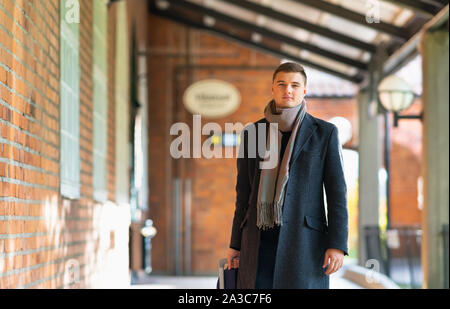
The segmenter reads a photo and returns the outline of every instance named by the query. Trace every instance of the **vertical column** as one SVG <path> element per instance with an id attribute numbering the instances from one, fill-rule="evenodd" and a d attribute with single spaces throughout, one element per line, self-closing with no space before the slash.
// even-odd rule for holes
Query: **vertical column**
<path id="1" fill-rule="evenodd" d="M 137 84 L 137 98 L 140 105 L 139 116 L 139 136 L 137 136 L 138 140 L 135 142 L 139 143 L 140 154 L 139 155 L 140 159 L 139 162 L 136 166 L 139 178 L 139 182 L 138 205 L 145 214 L 148 210 L 148 199 L 149 195 L 148 184 L 148 165 L 152 163 L 148 159 L 148 124 L 149 120 L 148 109 L 148 77 L 147 50 L 145 44 L 141 42 L 138 54 L 137 73 L 138 73 Z"/>
<path id="2" fill-rule="evenodd" d="M 131 145 L 130 136 L 130 106 L 129 81 L 130 77 L 128 41 L 126 6 L 125 2 L 119 2 L 117 5 L 117 27 L 115 47 L 116 48 L 115 59 L 115 126 L 116 130 L 115 151 L 115 199 L 117 204 L 123 207 L 129 207 L 130 199 L 130 183 L 129 170 L 131 166 L 130 161 L 130 149 Z"/>
<path id="3" fill-rule="evenodd" d="M 371 110 L 375 103 L 371 98 L 370 90 L 361 90 L 358 95 L 359 115 L 359 168 L 359 177 L 358 222 L 359 222 L 358 233 L 358 263 L 364 267 L 368 259 L 376 258 L 377 257 L 367 255 L 367 249 L 366 232 L 367 228 L 374 228 L 378 227 L 379 217 L 378 211 L 379 207 L 379 181 L 378 177 L 379 171 L 381 165 L 380 120 L 375 110 Z M 372 237 L 368 235 L 372 239 L 377 239 L 376 234 Z"/>
<path id="4" fill-rule="evenodd" d="M 449 76 L 449 34 L 448 29 L 425 33 L 421 41 L 420 50 L 422 55 L 423 85 L 423 92 L 422 97 L 424 110 L 423 129 L 423 164 L 422 173 L 424 181 L 424 204 L 422 222 L 422 252 L 423 288 L 443 288 L 445 280 L 445 262 L 448 266 L 448 247 L 446 255 L 447 259 L 444 263 L 444 243 L 443 226 L 449 222 L 449 90 L 448 86 Z"/>

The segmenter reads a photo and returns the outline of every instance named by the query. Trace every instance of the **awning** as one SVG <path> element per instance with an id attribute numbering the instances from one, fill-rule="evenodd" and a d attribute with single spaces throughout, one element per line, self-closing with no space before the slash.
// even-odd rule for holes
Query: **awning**
<path id="1" fill-rule="evenodd" d="M 346 95 L 359 85 L 367 84 L 371 68 L 370 64 L 382 44 L 386 58 L 390 62 L 389 73 L 394 72 L 418 55 L 416 49 L 403 52 L 407 44 L 414 40 L 426 24 L 439 17 L 439 25 L 448 25 L 448 0 L 282 0 L 149 0 L 149 9 L 151 13 L 195 28 L 204 30 L 281 58 L 292 60 L 319 71 L 335 76 L 341 83 L 340 89 L 341 95 Z"/>

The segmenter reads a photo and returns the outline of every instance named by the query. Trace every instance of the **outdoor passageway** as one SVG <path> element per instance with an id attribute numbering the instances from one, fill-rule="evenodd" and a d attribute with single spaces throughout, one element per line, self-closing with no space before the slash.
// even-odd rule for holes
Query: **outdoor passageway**
<path id="1" fill-rule="evenodd" d="M 307 76 L 305 100 L 308 114 L 337 128 L 336 146 L 343 164 L 348 214 L 348 254 L 341 269 L 330 278 L 330 289 L 415 288 L 448 288 L 448 221 L 449 95 L 448 90 L 449 47 L 448 0 L 393 1 L 387 0 L 0 0 L 0 289 L 171 288 L 216 288 L 219 262 L 228 252 L 237 202 L 237 158 L 244 127 L 265 117 L 264 108 L 273 98 L 273 71 L 283 62 L 301 63 Z M 311 152 L 306 146 L 306 162 L 320 162 L 327 154 Z M 326 232 L 334 223 L 319 221 L 309 232 Z M 249 214 L 239 224 L 241 229 L 254 222 Z M 306 166 L 310 174 L 318 167 Z M 324 213 L 329 202 L 324 195 Z"/>

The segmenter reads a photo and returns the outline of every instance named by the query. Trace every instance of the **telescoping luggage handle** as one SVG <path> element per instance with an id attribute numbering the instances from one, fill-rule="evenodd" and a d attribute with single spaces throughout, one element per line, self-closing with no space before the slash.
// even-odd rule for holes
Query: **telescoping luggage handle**
<path id="1" fill-rule="evenodd" d="M 227 265 L 227 259 L 221 259 L 219 262 L 219 277 L 217 283 L 217 289 L 236 289 L 237 287 L 237 282 L 238 268 L 226 269 L 224 269 L 225 265 L 226 263 Z"/>
<path id="2" fill-rule="evenodd" d="M 218 289 L 223 289 L 225 288 L 224 275 L 224 267 L 226 263 L 227 265 L 227 259 L 225 258 L 218 261 L 220 262 L 218 264 L 219 268 L 219 272 L 218 285 Z"/>

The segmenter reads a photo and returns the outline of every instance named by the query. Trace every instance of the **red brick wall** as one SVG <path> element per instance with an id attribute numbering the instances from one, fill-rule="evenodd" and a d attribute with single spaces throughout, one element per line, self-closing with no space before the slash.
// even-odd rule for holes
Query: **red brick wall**
<path id="1" fill-rule="evenodd" d="M 81 185 L 81 198 L 80 202 L 85 206 L 93 199 L 93 170 L 92 166 L 93 160 L 93 82 L 93 43 L 92 39 L 93 33 L 92 1 L 84 0 L 80 2 L 80 15 L 84 17 L 80 21 L 79 35 L 80 39 L 79 64 L 80 62 L 80 147 L 81 169 L 80 173 Z"/>
<path id="2" fill-rule="evenodd" d="M 308 99 L 308 112 L 314 116 L 321 119 L 328 121 L 332 118 L 340 116 L 345 118 L 351 122 L 352 128 L 352 137 L 343 147 L 356 147 L 358 143 L 358 108 L 356 99 L 350 98 L 322 99 L 311 98 L 313 99 Z"/>
<path id="3" fill-rule="evenodd" d="M 235 159 L 171 159 L 169 151 L 170 143 L 175 137 L 169 135 L 170 125 L 180 120 L 191 125 L 192 115 L 185 110 L 182 104 L 182 93 L 190 83 L 207 78 L 218 78 L 231 83 L 238 88 L 242 97 L 242 102 L 238 110 L 227 118 L 210 120 L 202 119 L 202 125 L 210 121 L 220 124 L 223 130 L 225 122 L 242 123 L 252 122 L 262 118 L 264 105 L 271 99 L 270 85 L 273 69 L 278 65 L 279 60 L 207 33 L 191 29 L 189 32 L 184 26 L 152 16 L 150 20 L 150 62 L 149 66 L 150 110 L 150 146 L 149 150 L 150 162 L 150 207 L 149 216 L 154 220 L 158 233 L 152 242 L 152 260 L 154 272 L 174 273 L 174 248 L 173 179 L 178 178 L 183 180 L 191 178 L 192 229 L 191 250 L 191 271 L 196 274 L 216 273 L 218 260 L 226 256 L 234 210 L 236 171 Z M 344 146 L 357 147 L 358 142 L 357 99 L 312 99 L 308 100 L 308 110 L 312 115 L 325 120 L 338 116 L 346 117 L 353 125 L 353 138 Z M 395 172 L 413 165 L 416 170 L 421 162 L 411 160 L 408 149 L 403 153 L 393 146 L 392 161 L 392 182 L 393 190 L 400 200 L 414 200 L 413 191 L 404 189 L 415 181 L 413 177 L 406 182 L 395 177 Z M 399 218 L 396 211 L 407 212 L 417 206 L 410 203 L 402 210 L 396 210 L 402 206 L 394 199 L 394 222 L 415 222 L 415 215 Z M 181 192 L 181 214 L 183 223 L 185 212 L 184 196 L 187 192 Z M 181 253 L 184 248 L 185 225 L 182 223 L 180 236 L 182 240 Z M 416 138 L 418 128 L 414 128 L 409 134 Z M 183 68 L 188 62 L 191 66 Z"/>
<path id="4" fill-rule="evenodd" d="M 59 43 L 58 37 L 59 25 L 59 1 L 51 1 L 1 1 L 0 6 L 0 88 L 1 127 L 0 184 L 0 288 L 30 286 L 34 282 L 39 283 L 33 286 L 47 286 L 52 282 L 45 279 L 56 275 L 63 264 L 57 259 L 62 258 L 61 249 L 54 245 L 55 232 L 46 229 L 50 222 L 42 217 L 47 211 L 55 214 L 54 221 L 59 219 L 58 209 L 54 207 L 58 204 L 59 176 Z M 38 280 L 46 280 L 40 285 Z M 47 250 L 38 250 L 45 246 Z"/>
<path id="5" fill-rule="evenodd" d="M 172 233 L 173 226 L 168 223 L 173 220 L 171 211 L 172 203 L 171 197 L 172 191 L 172 163 L 169 152 L 169 126 L 172 122 L 173 116 L 173 100 L 172 96 L 173 86 L 173 67 L 178 62 L 183 63 L 181 56 L 175 57 L 169 57 L 157 50 L 169 46 L 175 50 L 183 49 L 181 40 L 175 41 L 176 35 L 180 33 L 185 34 L 185 30 L 179 27 L 175 27 L 157 18 L 149 17 L 149 53 L 148 70 L 149 112 L 149 146 L 148 150 L 149 156 L 149 217 L 154 220 L 154 224 L 158 232 L 156 236 L 152 241 L 152 267 L 155 272 L 162 271 L 173 271 L 171 261 L 173 252 Z"/>
<path id="6" fill-rule="evenodd" d="M 418 199 L 418 188 L 417 181 L 421 175 L 422 153 L 422 122 L 416 119 L 403 119 L 398 122 L 398 127 L 393 127 L 393 117 L 391 117 L 391 130 L 392 146 L 391 151 L 392 155 L 391 160 L 390 174 L 391 180 L 391 222 L 393 226 L 414 225 L 420 225 L 422 212 L 419 208 Z M 400 114 L 404 115 L 408 114 L 413 115 L 419 115 L 422 111 L 422 106 L 421 102 L 418 98 L 412 106 Z"/>
<path id="7" fill-rule="evenodd" d="M 80 0 L 81 9 L 80 40 L 80 121 L 81 197 L 77 200 L 63 199 L 59 193 L 59 115 L 60 111 L 59 98 L 59 0 L 34 1 L 14 0 L 1 0 L 0 5 L 0 249 L 0 288 L 60 288 L 65 286 L 64 277 L 69 263 L 79 264 L 79 282 L 68 287 L 77 288 L 102 286 L 100 275 L 104 272 L 109 257 L 117 253 L 115 246 L 115 234 L 124 232 L 111 226 L 121 222 L 121 218 L 114 217 L 114 222 L 105 225 L 105 215 L 113 213 L 111 205 L 97 203 L 93 200 L 92 171 L 93 132 L 92 27 L 92 0 Z M 115 198 L 114 151 L 114 76 L 115 12 L 114 5 L 109 9 L 108 40 L 108 112 L 108 198 L 113 203 Z"/>

